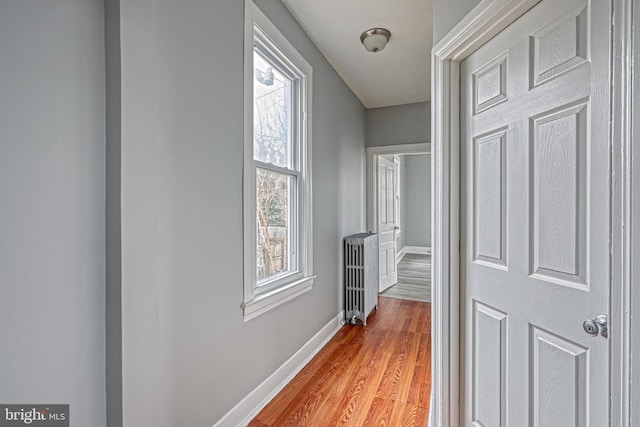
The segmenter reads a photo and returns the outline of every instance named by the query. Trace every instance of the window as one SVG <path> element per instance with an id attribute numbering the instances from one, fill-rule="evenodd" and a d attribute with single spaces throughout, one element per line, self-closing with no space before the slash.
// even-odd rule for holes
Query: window
<path id="1" fill-rule="evenodd" d="M 248 0 L 246 9 L 245 60 L 245 148 L 244 171 L 244 317 L 247 321 L 311 289 L 314 280 L 312 264 L 310 103 L 312 68 L 252 2 Z"/>

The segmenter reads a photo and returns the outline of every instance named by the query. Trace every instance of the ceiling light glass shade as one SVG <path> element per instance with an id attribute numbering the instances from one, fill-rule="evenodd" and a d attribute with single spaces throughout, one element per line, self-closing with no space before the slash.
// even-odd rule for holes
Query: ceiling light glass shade
<path id="1" fill-rule="evenodd" d="M 360 37 L 362 43 L 367 51 L 375 53 L 383 50 L 387 43 L 391 35 L 389 31 L 385 29 L 381 28 L 373 28 L 362 33 Z"/>

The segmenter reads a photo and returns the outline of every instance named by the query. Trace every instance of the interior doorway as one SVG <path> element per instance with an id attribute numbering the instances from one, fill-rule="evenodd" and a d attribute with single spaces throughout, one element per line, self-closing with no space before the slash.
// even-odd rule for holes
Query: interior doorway
<path id="1" fill-rule="evenodd" d="M 427 302 L 431 301 L 431 161 L 430 144 L 422 143 L 367 148 L 368 229 L 379 234 L 380 248 L 380 267 L 379 290 L 381 296 Z"/>

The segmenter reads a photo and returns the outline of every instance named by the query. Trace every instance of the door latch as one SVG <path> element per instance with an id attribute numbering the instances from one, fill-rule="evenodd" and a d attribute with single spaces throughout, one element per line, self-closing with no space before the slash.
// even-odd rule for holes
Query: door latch
<path id="1" fill-rule="evenodd" d="M 593 319 L 588 319 L 583 322 L 583 327 L 586 333 L 591 336 L 595 337 L 599 335 L 605 338 L 608 338 L 608 317 L 605 313 L 597 316 Z"/>

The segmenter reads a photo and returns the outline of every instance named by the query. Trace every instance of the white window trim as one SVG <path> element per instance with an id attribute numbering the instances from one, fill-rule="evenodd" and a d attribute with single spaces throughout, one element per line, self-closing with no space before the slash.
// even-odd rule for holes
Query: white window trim
<path id="1" fill-rule="evenodd" d="M 243 180 L 243 225 L 244 261 L 244 298 L 242 306 L 245 322 L 255 318 L 264 313 L 311 290 L 315 277 L 313 273 L 312 180 L 311 136 L 312 67 L 257 7 L 252 0 L 245 0 L 244 82 L 244 157 Z M 302 197 L 297 203 L 302 212 L 297 226 L 300 242 L 300 274 L 292 275 L 292 279 L 276 287 L 271 287 L 262 291 L 256 289 L 256 221 L 255 202 L 256 198 L 253 141 L 253 77 L 254 26 L 259 28 L 282 59 L 302 74 L 300 101 L 298 107 L 302 109 L 303 131 L 301 135 L 300 165 L 302 178 L 298 185 L 303 186 Z"/>

